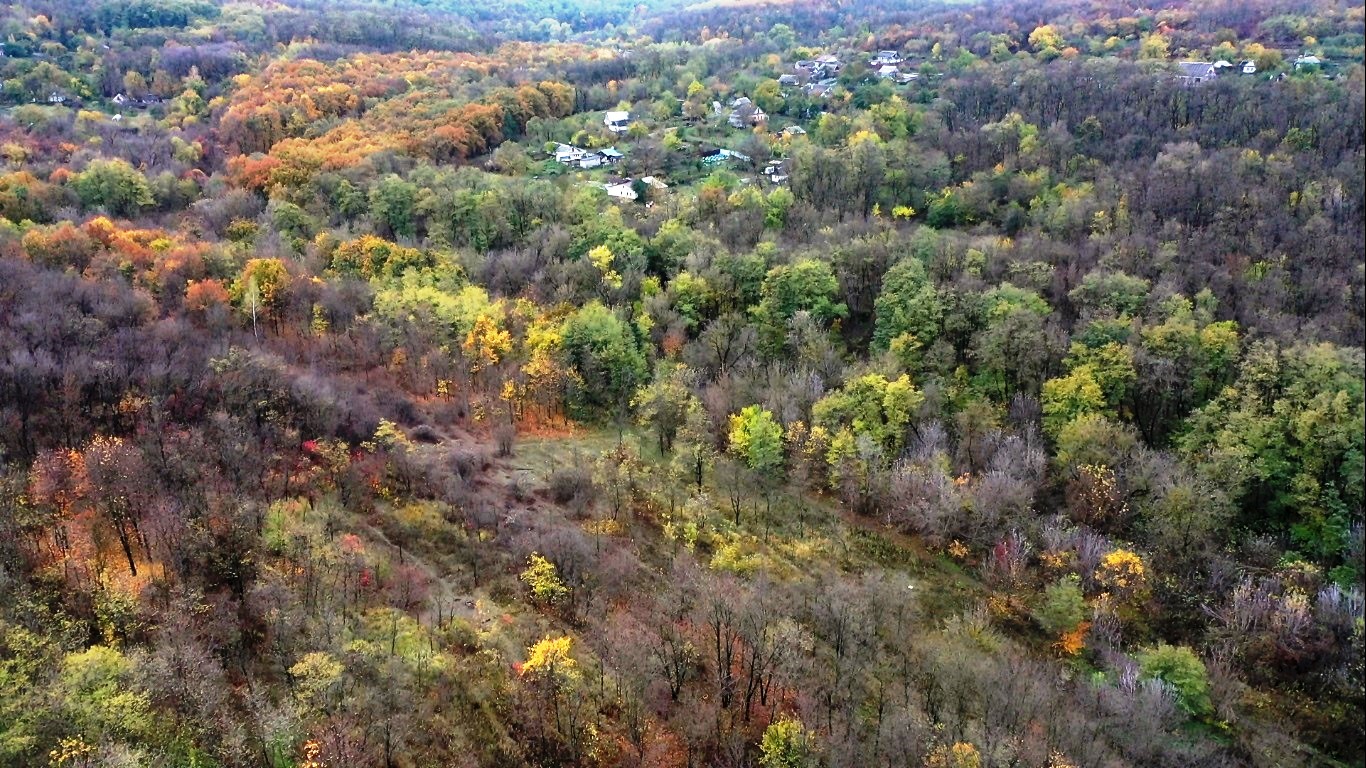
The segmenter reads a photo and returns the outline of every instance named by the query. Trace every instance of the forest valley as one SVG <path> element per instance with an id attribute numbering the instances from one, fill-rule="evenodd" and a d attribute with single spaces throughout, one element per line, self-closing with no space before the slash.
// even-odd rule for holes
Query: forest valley
<path id="1" fill-rule="evenodd" d="M 0 768 L 406 768 L 443 767 L 1074 768 L 1364 765 L 1366 417 L 1363 5 L 1340 0 L 928 0 L 924 2 L 525 0 L 17 0 L 0 7 Z"/>

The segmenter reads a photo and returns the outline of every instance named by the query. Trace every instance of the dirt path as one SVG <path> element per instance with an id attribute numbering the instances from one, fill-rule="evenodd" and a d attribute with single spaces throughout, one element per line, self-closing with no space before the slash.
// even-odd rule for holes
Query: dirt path
<path id="1" fill-rule="evenodd" d="M 443 573 L 427 559 L 409 549 L 402 548 L 394 544 L 383 531 L 369 522 L 361 521 L 360 528 L 367 536 L 391 549 L 395 558 L 420 570 L 427 578 L 433 592 L 427 599 L 418 615 L 419 621 L 427 626 L 435 626 L 452 618 L 460 618 L 477 627 L 492 620 L 498 611 L 489 609 L 496 608 L 488 596 L 477 591 L 467 592 L 460 589 L 454 584 L 454 577 Z"/>

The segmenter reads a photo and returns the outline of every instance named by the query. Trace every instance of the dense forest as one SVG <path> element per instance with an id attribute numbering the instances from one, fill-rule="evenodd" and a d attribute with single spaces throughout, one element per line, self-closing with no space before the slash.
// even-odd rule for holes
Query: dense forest
<path id="1" fill-rule="evenodd" d="M 925 2 L 456 0 L 17 0 L 0 7 L 0 768 L 404 768 L 445 767 L 1070 768 L 1366 765 L 1366 75 L 1366 9 L 1343 0 L 929 0 Z"/>

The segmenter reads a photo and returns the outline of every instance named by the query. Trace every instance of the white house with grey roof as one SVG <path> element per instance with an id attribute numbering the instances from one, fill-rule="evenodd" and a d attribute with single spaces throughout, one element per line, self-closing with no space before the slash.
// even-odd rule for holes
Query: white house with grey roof
<path id="1" fill-rule="evenodd" d="M 1214 80 L 1217 76 L 1217 70 L 1212 62 L 1180 62 L 1178 66 L 1178 81 L 1184 86 L 1193 86 L 1205 82 Z"/>
<path id="2" fill-rule="evenodd" d="M 631 121 L 629 111 L 607 111 L 604 117 L 604 123 L 608 130 L 617 134 L 626 132 L 629 129 Z"/>

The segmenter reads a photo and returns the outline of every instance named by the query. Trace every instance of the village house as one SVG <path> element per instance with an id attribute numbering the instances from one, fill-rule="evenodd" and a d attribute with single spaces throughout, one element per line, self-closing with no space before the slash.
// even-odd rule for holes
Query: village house
<path id="1" fill-rule="evenodd" d="M 841 73 L 843 65 L 838 57 L 832 54 L 825 54 L 812 61 L 798 62 L 797 70 L 809 76 L 810 79 L 817 80 L 834 77 Z"/>
<path id="2" fill-rule="evenodd" d="M 1241 70 L 1242 74 L 1247 75 L 1255 74 L 1258 70 L 1256 62 L 1250 59 L 1243 62 L 1241 66 Z"/>
<path id="3" fill-rule="evenodd" d="M 566 165 L 578 164 L 583 158 L 586 153 L 583 149 L 562 143 L 557 145 L 554 154 L 554 159 L 559 163 Z"/>
<path id="4" fill-rule="evenodd" d="M 744 128 L 748 126 L 756 126 L 767 121 L 767 115 L 747 97 L 739 97 L 731 102 L 731 111 L 728 118 L 728 123 L 734 128 Z"/>
<path id="5" fill-rule="evenodd" d="M 877 67 L 889 65 L 898 65 L 904 61 L 899 52 L 892 50 L 881 50 L 870 62 L 871 66 Z"/>
<path id="6" fill-rule="evenodd" d="M 604 117 L 604 123 L 608 130 L 617 134 L 623 133 L 629 130 L 631 119 L 628 111 L 607 111 Z"/>
<path id="7" fill-rule="evenodd" d="M 786 136 L 796 136 L 805 135 L 808 133 L 801 126 L 793 125 L 783 129 L 782 133 Z"/>
<path id="8" fill-rule="evenodd" d="M 616 179 L 603 186 L 609 197 L 622 200 L 630 201 L 634 201 L 638 199 L 638 195 L 634 189 L 632 180 L 628 179 Z"/>
<path id="9" fill-rule="evenodd" d="M 1213 64 L 1209 62 L 1182 62 L 1177 65 L 1179 69 L 1178 80 L 1183 86 L 1192 86 L 1215 79 L 1217 73 Z"/>
<path id="10" fill-rule="evenodd" d="M 803 89 L 808 95 L 814 98 L 825 98 L 829 97 L 838 83 L 838 79 L 834 78 L 827 78 L 806 84 Z"/>
<path id="11" fill-rule="evenodd" d="M 1295 59 L 1293 65 L 1295 70 L 1299 70 L 1305 67 L 1320 67 L 1324 62 L 1320 57 L 1313 55 L 1301 55 Z"/>
<path id="12" fill-rule="evenodd" d="M 763 170 L 763 175 L 767 178 L 770 183 L 777 185 L 786 182 L 789 176 L 785 161 L 780 160 L 769 163 Z"/>
<path id="13" fill-rule="evenodd" d="M 601 150 L 597 153 L 600 157 L 603 164 L 615 164 L 624 158 L 624 154 L 619 151 L 614 147 L 611 147 Z"/>

